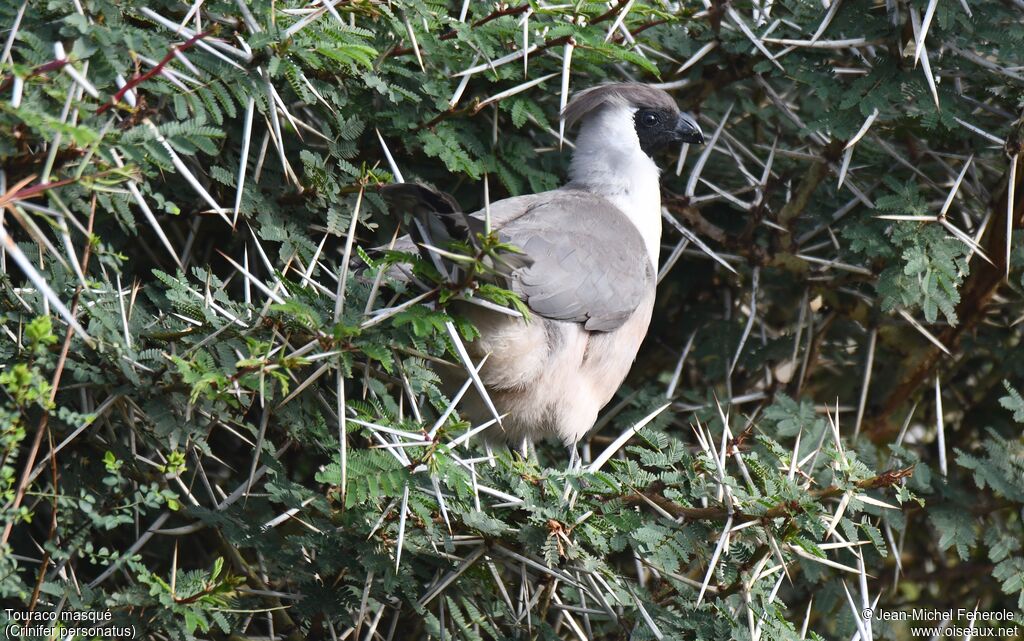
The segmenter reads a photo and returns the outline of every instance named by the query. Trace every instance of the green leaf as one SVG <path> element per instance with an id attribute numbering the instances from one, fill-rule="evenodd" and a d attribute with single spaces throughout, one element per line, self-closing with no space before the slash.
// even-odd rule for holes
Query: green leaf
<path id="1" fill-rule="evenodd" d="M 938 546 L 940 550 L 946 550 L 952 547 L 956 548 L 957 553 L 961 560 L 969 559 L 970 552 L 977 540 L 976 523 L 969 511 L 946 506 L 933 508 L 928 516 L 939 535 Z"/>

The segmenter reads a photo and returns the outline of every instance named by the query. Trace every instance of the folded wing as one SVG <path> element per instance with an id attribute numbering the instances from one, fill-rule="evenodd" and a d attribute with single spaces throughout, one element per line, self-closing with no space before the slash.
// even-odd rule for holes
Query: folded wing
<path id="1" fill-rule="evenodd" d="M 511 205 L 517 200 L 523 207 L 519 210 L 502 207 L 494 226 L 505 240 L 521 249 L 532 262 L 513 271 L 511 275 L 512 290 L 521 296 L 533 312 L 545 318 L 582 323 L 590 331 L 611 331 L 622 325 L 633 313 L 654 285 L 653 269 L 640 233 L 621 211 L 604 198 L 577 190 L 561 189 L 521 199 L 514 198 L 502 202 Z"/>

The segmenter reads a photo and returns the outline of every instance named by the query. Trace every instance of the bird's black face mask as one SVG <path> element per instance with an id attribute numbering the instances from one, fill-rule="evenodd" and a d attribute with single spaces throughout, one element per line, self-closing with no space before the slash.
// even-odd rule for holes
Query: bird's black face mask
<path id="1" fill-rule="evenodd" d="M 639 108 L 634 115 L 634 122 L 641 148 L 647 155 L 653 158 L 654 154 L 674 142 L 682 142 L 700 144 L 704 143 L 704 137 L 695 120 L 689 115 L 664 109 Z"/>

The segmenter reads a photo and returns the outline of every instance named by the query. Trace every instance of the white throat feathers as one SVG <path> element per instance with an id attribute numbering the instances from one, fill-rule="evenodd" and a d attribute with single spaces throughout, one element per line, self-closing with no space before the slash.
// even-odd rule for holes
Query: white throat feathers
<path id="1" fill-rule="evenodd" d="M 660 251 L 661 224 L 660 171 L 654 161 L 642 150 L 634 124 L 635 107 L 615 102 L 604 105 L 588 114 L 582 121 L 569 171 L 570 184 L 604 196 L 626 214 L 642 235 L 656 273 Z"/>

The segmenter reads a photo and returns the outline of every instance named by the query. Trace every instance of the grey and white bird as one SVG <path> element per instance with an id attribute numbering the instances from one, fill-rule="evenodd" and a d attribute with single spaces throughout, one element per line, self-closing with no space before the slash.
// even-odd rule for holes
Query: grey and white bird
<path id="1" fill-rule="evenodd" d="M 463 220 L 482 221 L 487 214 L 493 231 L 523 252 L 524 258 L 510 270 L 505 285 L 521 297 L 532 313 L 529 321 L 468 303 L 458 310 L 475 324 L 481 335 L 466 346 L 475 362 L 488 355 L 479 375 L 496 410 L 505 418 L 491 432 L 513 443 L 553 436 L 572 446 L 592 428 L 601 408 L 609 402 L 629 371 L 649 327 L 654 304 L 661 232 L 660 172 L 654 154 L 673 143 L 703 143 L 703 135 L 693 116 L 681 112 L 668 93 L 645 84 L 623 83 L 594 87 L 577 94 L 561 114 L 568 128 L 580 124 L 567 184 L 555 190 L 491 202 L 487 213 L 478 210 Z M 421 186 L 406 185 L 383 191 L 393 210 L 416 211 L 420 232 L 457 234 L 436 221 L 424 220 L 423 212 L 450 213 L 458 210 L 453 198 Z M 477 394 L 465 397 L 459 410 L 473 422 L 490 420 L 492 412 Z M 413 249 L 414 238 L 401 238 L 398 249 Z"/>

